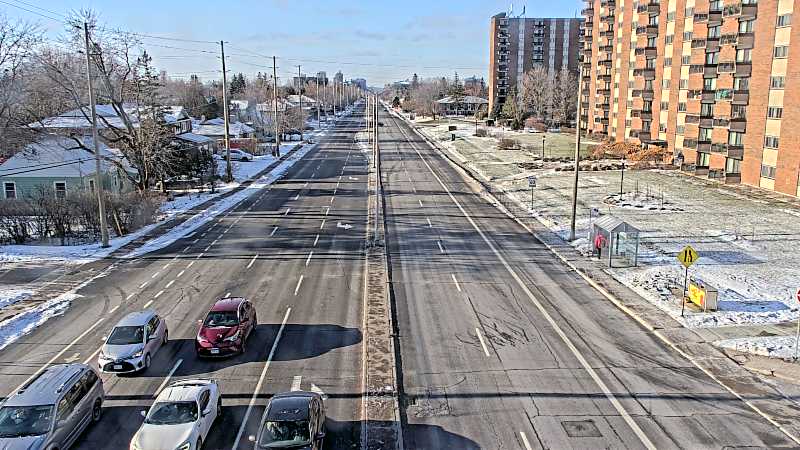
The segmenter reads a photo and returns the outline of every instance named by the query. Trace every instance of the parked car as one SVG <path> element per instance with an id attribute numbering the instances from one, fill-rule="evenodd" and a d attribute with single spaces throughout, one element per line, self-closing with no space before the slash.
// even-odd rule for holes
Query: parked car
<path id="1" fill-rule="evenodd" d="M 548 127 L 547 132 L 552 133 L 560 133 L 561 131 L 560 127 L 552 127 L 554 128 L 549 128 Z"/>
<path id="2" fill-rule="evenodd" d="M 196 379 L 179 381 L 171 384 L 160 393 L 148 411 L 140 411 L 145 420 L 130 442 L 130 450 L 158 450 L 162 449 L 189 450 L 200 450 L 213 424 L 222 412 L 221 394 L 217 382 L 213 380 Z"/>
<path id="3" fill-rule="evenodd" d="M 268 405 L 259 428 L 257 436 L 249 435 L 249 440 L 253 442 L 256 450 L 267 448 L 286 448 L 310 450 L 322 450 L 325 433 L 325 407 L 321 396 L 317 393 L 301 391 L 286 392 L 274 395 Z"/>
<path id="4" fill-rule="evenodd" d="M 227 297 L 216 301 L 204 319 L 200 321 L 200 327 L 197 334 L 195 346 L 198 357 L 214 357 L 245 353 L 247 340 L 256 328 L 257 324 L 257 316 L 254 305 L 246 299 L 237 297 L 233 298 Z"/>
<path id="5" fill-rule="evenodd" d="M 168 342 L 168 331 L 166 321 L 153 310 L 148 310 L 133 312 L 124 317 L 112 330 L 101 349 L 98 359 L 98 366 L 102 372 L 111 373 L 129 373 L 141 371 L 145 371 L 150 367 L 152 357 Z"/>
<path id="6" fill-rule="evenodd" d="M 90 366 L 83 364 L 63 364 L 49 367 L 7 398 L 0 406 L 0 449 L 15 450 L 49 450 L 53 449 L 66 450 L 74 443 L 88 425 L 100 420 L 104 396 L 103 383 L 96 372 Z"/>
<path id="7" fill-rule="evenodd" d="M 230 156 L 231 160 L 235 160 L 245 162 L 252 161 L 254 156 L 252 154 L 239 149 L 230 149 Z M 224 160 L 224 154 L 223 157 Z"/>
<path id="8" fill-rule="evenodd" d="M 541 133 L 541 131 L 540 131 L 535 128 L 531 127 L 526 127 L 524 131 L 528 133 Z"/>

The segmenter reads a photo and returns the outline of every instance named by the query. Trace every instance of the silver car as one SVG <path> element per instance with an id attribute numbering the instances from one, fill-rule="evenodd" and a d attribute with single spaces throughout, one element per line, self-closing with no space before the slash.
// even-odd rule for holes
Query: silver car
<path id="1" fill-rule="evenodd" d="M 9 450 L 48 450 L 53 449 L 66 450 L 75 442 L 87 425 L 100 420 L 104 395 L 102 380 L 92 368 L 84 364 L 66 364 L 52 366 L 45 370 L 23 386 L 0 405 L 0 449 Z"/>
<path id="2" fill-rule="evenodd" d="M 107 373 L 129 373 L 141 371 L 145 371 L 150 367 L 152 357 L 168 342 L 168 332 L 166 321 L 153 310 L 145 310 L 128 314 L 114 327 L 105 342 L 98 357 L 98 365 L 100 370 Z"/>

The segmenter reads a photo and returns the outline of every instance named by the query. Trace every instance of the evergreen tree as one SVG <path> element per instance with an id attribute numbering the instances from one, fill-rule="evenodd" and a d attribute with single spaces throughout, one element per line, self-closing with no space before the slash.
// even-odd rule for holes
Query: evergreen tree
<path id="1" fill-rule="evenodd" d="M 400 105 L 400 98 L 397 96 L 396 95 L 392 101 L 392 107 L 394 108 L 398 108 Z"/>

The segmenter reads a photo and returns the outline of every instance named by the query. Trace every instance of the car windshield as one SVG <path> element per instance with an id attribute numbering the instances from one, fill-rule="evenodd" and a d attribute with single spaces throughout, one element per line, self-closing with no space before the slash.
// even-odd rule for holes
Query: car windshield
<path id="1" fill-rule="evenodd" d="M 265 423 L 258 442 L 260 447 L 276 448 L 300 445 L 310 445 L 309 420 L 300 420 L 298 421 L 269 421 Z"/>
<path id="2" fill-rule="evenodd" d="M 0 409 L 0 438 L 9 438 L 40 435 L 47 433 L 51 427 L 52 417 L 53 405 L 40 405 L 36 406 L 7 406 Z"/>
<path id="3" fill-rule="evenodd" d="M 114 345 L 121 345 L 138 344 L 143 343 L 144 337 L 144 331 L 142 326 L 119 326 L 114 328 L 107 341 L 107 344 Z"/>
<path id="4" fill-rule="evenodd" d="M 160 402 L 155 404 L 150 410 L 145 420 L 145 423 L 156 425 L 170 425 L 194 422 L 198 417 L 198 407 L 196 402 L 184 401 L 186 402 Z"/>
<path id="5" fill-rule="evenodd" d="M 208 327 L 231 327 L 239 324 L 237 313 L 234 311 L 210 311 L 208 314 L 203 324 Z"/>

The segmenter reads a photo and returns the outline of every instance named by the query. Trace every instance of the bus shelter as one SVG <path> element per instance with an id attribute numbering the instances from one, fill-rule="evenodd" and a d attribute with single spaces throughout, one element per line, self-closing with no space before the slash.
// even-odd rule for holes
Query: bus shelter
<path id="1" fill-rule="evenodd" d="M 637 265 L 640 235 L 640 231 L 631 225 L 614 216 L 607 215 L 593 220 L 590 236 L 590 241 L 596 256 L 599 249 L 599 258 L 608 264 L 608 267 L 628 267 Z"/>

